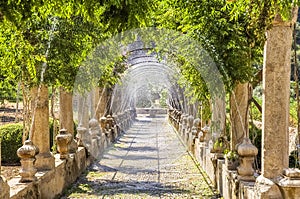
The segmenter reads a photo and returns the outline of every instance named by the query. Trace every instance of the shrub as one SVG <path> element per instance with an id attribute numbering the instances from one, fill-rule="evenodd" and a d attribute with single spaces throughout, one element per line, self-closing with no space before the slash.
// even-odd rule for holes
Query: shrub
<path id="1" fill-rule="evenodd" d="M 19 158 L 17 155 L 17 151 L 22 145 L 22 140 L 23 126 L 20 122 L 15 124 L 8 124 L 1 126 L 0 125 L 0 129 L 1 145 L 1 158 L 3 163 L 8 164 L 12 164 L 19 163 Z"/>

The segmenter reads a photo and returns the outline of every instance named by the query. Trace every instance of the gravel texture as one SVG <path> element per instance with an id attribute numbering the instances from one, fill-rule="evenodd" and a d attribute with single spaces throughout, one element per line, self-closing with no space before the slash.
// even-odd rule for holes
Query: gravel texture
<path id="1" fill-rule="evenodd" d="M 112 146 L 107 149 L 102 158 L 91 165 L 88 169 L 74 184 L 64 191 L 62 198 L 144 198 L 218 198 L 218 194 L 214 190 L 205 173 L 197 166 L 176 134 L 168 123 L 165 117 L 158 117 L 154 118 L 140 117 L 128 131 Z"/>

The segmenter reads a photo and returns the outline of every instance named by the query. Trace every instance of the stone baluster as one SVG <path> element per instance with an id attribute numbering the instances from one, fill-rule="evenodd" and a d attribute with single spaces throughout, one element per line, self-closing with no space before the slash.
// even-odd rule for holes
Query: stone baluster
<path id="1" fill-rule="evenodd" d="M 99 124 L 97 120 L 93 118 L 89 122 L 89 130 L 91 137 L 91 144 L 89 148 L 89 152 L 90 152 L 92 156 L 98 158 L 100 154 L 102 148 L 107 147 L 104 145 L 100 143 L 102 143 L 101 138 L 102 133 L 101 133 Z"/>
<path id="2" fill-rule="evenodd" d="M 118 121 L 118 116 L 116 115 L 114 115 L 112 116 L 114 120 L 113 119 L 114 125 L 114 131 L 115 137 L 118 137 L 120 133 L 120 131 Z"/>
<path id="3" fill-rule="evenodd" d="M 17 150 L 17 154 L 19 158 L 20 156 L 21 162 L 21 167 L 20 174 L 21 178 L 20 182 L 24 183 L 25 182 L 32 182 L 36 180 L 35 173 L 36 175 L 37 170 L 34 166 L 35 159 L 35 155 L 38 154 L 39 151 L 37 147 L 32 144 L 34 143 L 30 140 L 26 140 L 23 146 Z"/>
<path id="4" fill-rule="evenodd" d="M 114 133 L 113 117 L 111 115 L 107 115 L 107 121 L 108 129 L 111 139 L 112 143 L 114 141 L 116 137 Z"/>
<path id="5" fill-rule="evenodd" d="M 79 125 L 77 129 L 77 133 L 76 136 L 77 140 L 77 144 L 80 148 L 81 147 L 87 146 L 88 143 L 86 141 L 86 137 L 87 129 L 80 124 Z"/>
<path id="6" fill-rule="evenodd" d="M 73 138 L 72 134 L 68 133 L 66 129 L 61 129 L 59 133 L 56 137 L 56 141 L 58 149 L 58 151 L 60 154 L 60 159 L 67 159 L 69 156 L 69 149 L 71 142 L 73 139 Z"/>
<path id="7" fill-rule="evenodd" d="M 194 153 L 195 139 L 197 138 L 199 129 L 198 129 L 200 121 L 199 117 L 198 119 L 197 117 L 195 120 L 194 118 L 193 125 L 191 131 L 191 132 L 188 143 L 189 149 L 190 151 Z"/>
<path id="8" fill-rule="evenodd" d="M 257 156 L 258 150 L 251 142 L 249 138 L 244 138 L 242 142 L 238 147 L 237 151 L 240 158 L 240 164 L 237 168 L 239 179 L 245 181 L 255 181 L 253 165 L 256 154 Z"/>
<path id="9" fill-rule="evenodd" d="M 176 125 L 175 127 L 178 133 L 179 130 L 179 125 L 181 121 L 180 121 L 182 113 L 179 111 L 178 112 L 176 119 Z"/>
<path id="10" fill-rule="evenodd" d="M 193 125 L 194 117 L 191 115 L 189 115 L 187 119 L 187 130 L 184 136 L 184 139 L 185 143 L 189 143 L 188 142 L 191 136 L 191 133 Z"/>
<path id="11" fill-rule="evenodd" d="M 200 142 L 208 142 L 210 138 L 211 137 L 207 135 L 209 135 L 210 127 L 207 125 L 205 125 L 201 130 L 201 132 L 199 134 L 200 138 Z"/>
<path id="12" fill-rule="evenodd" d="M 100 120 L 100 127 L 102 132 L 102 134 L 103 132 L 106 137 L 107 142 L 110 143 L 111 139 L 110 131 L 109 131 L 108 127 L 107 118 L 105 117 L 101 117 Z"/>
<path id="13" fill-rule="evenodd" d="M 182 128 L 180 132 L 181 137 L 184 138 L 184 136 L 187 130 L 187 116 L 189 115 L 184 114 L 182 120 Z"/>

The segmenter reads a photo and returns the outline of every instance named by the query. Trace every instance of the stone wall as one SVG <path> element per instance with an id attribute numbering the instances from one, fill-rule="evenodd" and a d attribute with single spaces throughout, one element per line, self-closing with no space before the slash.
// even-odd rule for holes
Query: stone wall
<path id="1" fill-rule="evenodd" d="M 237 166 L 241 164 L 238 160 L 237 165 L 231 165 L 220 151 L 218 151 L 209 139 L 209 128 L 206 127 L 202 128 L 196 133 L 193 131 L 197 128 L 194 121 L 193 128 L 186 124 L 189 116 L 182 113 L 176 110 L 169 110 L 169 120 L 171 125 L 172 125 L 186 147 L 194 157 L 202 168 L 206 173 L 214 186 L 225 199 L 240 199 L 244 198 L 253 199 L 270 198 L 270 195 L 265 196 L 263 192 L 268 188 L 268 181 L 263 184 L 259 184 L 256 182 L 258 178 L 258 174 L 254 174 L 249 180 L 245 180 L 239 175 Z M 298 169 L 287 169 L 283 172 L 283 176 L 276 182 L 276 186 L 280 189 L 281 195 L 274 198 L 297 198 L 300 194 L 300 177 Z M 188 141 L 192 139 L 192 142 Z"/>
<path id="2" fill-rule="evenodd" d="M 1 198 L 5 198 L 18 199 L 22 198 L 31 199 L 47 199 L 58 198 L 65 188 L 75 181 L 94 159 L 101 157 L 106 147 L 110 145 L 125 131 L 131 126 L 132 122 L 135 118 L 135 112 L 129 110 L 114 116 L 109 116 L 100 118 L 100 122 L 92 118 L 89 123 L 89 128 L 85 128 L 82 126 L 78 127 L 77 132 L 77 142 L 78 146 L 75 152 L 70 151 L 70 144 L 72 143 L 67 140 L 71 137 L 65 129 L 61 130 L 59 135 L 56 137 L 57 141 L 58 149 L 60 149 L 60 154 L 56 154 L 53 158 L 55 159 L 55 165 L 53 169 L 39 170 L 35 173 L 32 173 L 32 178 L 24 178 L 24 175 L 18 176 L 11 179 L 7 182 L 9 191 L 5 191 L 5 187 L 6 183 L 1 181 L 0 177 L 0 188 Z M 26 168 L 22 166 L 22 172 L 29 175 L 34 168 L 29 168 L 28 163 Z M 4 190 L 6 194 L 3 196 Z M 22 156 L 21 158 L 21 164 L 22 162 Z"/>
<path id="3" fill-rule="evenodd" d="M 10 186 L 10 198 L 13 199 L 28 198 L 35 199 L 40 198 L 45 199 L 49 199 L 57 197 L 68 185 L 75 181 L 80 174 L 84 171 L 89 164 L 90 160 L 87 155 L 84 147 L 79 147 L 75 154 L 71 154 L 69 158 L 62 160 L 59 158 L 59 154 L 55 155 L 55 169 L 47 171 L 41 171 L 36 173 L 37 180 L 35 182 L 25 183 L 19 183 L 21 177 L 15 177 L 8 181 L 8 183 Z"/>

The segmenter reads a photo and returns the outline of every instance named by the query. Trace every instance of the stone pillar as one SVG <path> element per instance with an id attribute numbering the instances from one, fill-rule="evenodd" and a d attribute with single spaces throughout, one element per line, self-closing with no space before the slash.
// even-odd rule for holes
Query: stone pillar
<path id="1" fill-rule="evenodd" d="M 71 134 L 72 138 L 70 145 L 70 149 L 69 149 L 71 153 L 75 153 L 77 149 L 77 145 L 75 140 L 74 139 L 74 131 L 73 112 L 73 99 L 72 92 L 69 92 L 65 90 L 65 89 L 61 87 L 60 90 L 60 129 L 66 129 L 69 134 Z"/>
<path id="2" fill-rule="evenodd" d="M 267 40 L 265 45 L 264 54 L 263 79 L 263 91 L 262 122 L 263 126 L 262 133 L 262 174 L 256 179 L 256 189 L 260 191 L 258 194 L 260 198 L 278 198 L 282 197 L 277 185 L 274 184 L 282 174 L 283 170 L 288 167 L 289 155 L 289 136 L 288 132 L 289 122 L 289 106 L 290 84 L 290 66 L 293 24 L 291 21 L 283 22 L 279 14 L 277 15 L 274 20 L 272 28 L 266 32 Z"/>
<path id="3" fill-rule="evenodd" d="M 72 108 L 73 100 L 72 94 L 71 92 L 67 92 L 64 88 L 60 88 L 60 101 L 59 99 L 60 107 L 60 129 L 66 129 L 73 137 L 74 133 L 74 129 L 73 116 L 73 106 Z"/>
<path id="4" fill-rule="evenodd" d="M 249 83 L 238 83 L 232 92 L 230 98 L 230 118 L 231 122 L 230 137 L 231 135 L 230 147 L 232 151 L 237 150 L 236 145 L 241 143 L 243 139 L 243 138 L 248 136 L 249 110 L 248 106 L 250 93 L 249 92 Z"/>
<path id="5" fill-rule="evenodd" d="M 213 142 L 214 142 L 224 133 L 225 129 L 226 111 L 225 96 L 221 96 L 219 97 L 215 97 L 215 99 L 213 99 L 212 106 L 212 116 L 211 129 Z"/>
<path id="6" fill-rule="evenodd" d="M 264 55 L 263 80 L 263 93 L 262 122 L 263 126 L 262 133 L 262 175 L 267 178 L 273 179 L 282 174 L 283 169 L 288 167 L 288 161 L 289 137 L 288 133 L 289 121 L 289 106 L 290 84 L 290 59 L 293 26 L 289 23 L 283 23 L 280 19 L 276 19 L 271 29 L 267 33 L 267 41 L 265 46 Z"/>
<path id="7" fill-rule="evenodd" d="M 38 147 L 39 151 L 39 154 L 35 156 L 36 160 L 35 163 L 35 167 L 39 170 L 52 170 L 55 166 L 55 161 L 54 157 L 50 151 L 50 143 L 49 120 L 49 102 L 48 95 L 49 97 L 48 87 L 44 84 L 38 89 L 37 87 L 33 87 L 31 91 L 31 95 L 34 102 L 33 105 L 36 106 L 32 110 L 35 108 L 34 122 L 31 131 L 32 131 L 31 135 L 31 139 L 34 145 Z"/>

